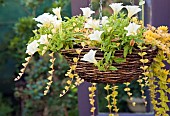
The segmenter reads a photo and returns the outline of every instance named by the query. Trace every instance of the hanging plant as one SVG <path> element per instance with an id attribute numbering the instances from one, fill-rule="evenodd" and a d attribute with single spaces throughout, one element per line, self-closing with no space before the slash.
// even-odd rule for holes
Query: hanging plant
<path id="1" fill-rule="evenodd" d="M 31 37 L 28 43 L 26 52 L 28 56 L 25 63 L 22 63 L 23 67 L 20 71 L 19 76 L 14 80 L 16 81 L 21 78 L 29 62 L 37 51 L 41 56 L 48 51 L 52 52 L 48 55 L 51 57 L 50 62 L 51 63 L 47 85 L 44 91 L 44 95 L 47 94 L 53 81 L 54 65 L 55 60 L 54 55 L 56 53 L 60 53 L 64 55 L 70 65 L 70 68 L 65 75 L 68 77 L 67 85 L 60 95 L 61 98 L 71 87 L 75 87 L 81 84 L 84 80 L 92 83 L 92 87 L 89 87 L 90 94 L 89 95 L 90 104 L 92 105 L 91 111 L 93 115 L 95 110 L 94 103 L 94 95 L 96 88 L 96 83 L 107 83 L 106 87 L 104 88 L 107 92 L 106 100 L 108 101 L 108 108 L 110 112 L 110 116 L 113 116 L 112 110 L 117 113 L 118 112 L 117 101 L 117 95 L 118 95 L 116 83 L 123 83 L 127 86 L 124 90 L 132 101 L 132 94 L 130 91 L 129 85 L 131 80 L 137 79 L 142 89 L 145 85 L 149 87 L 151 92 L 152 102 L 157 115 L 166 115 L 166 113 L 169 109 L 166 103 L 169 102 L 166 94 L 170 92 L 167 86 L 169 71 L 164 68 L 165 66 L 164 61 L 170 62 L 169 41 L 170 35 L 166 26 L 162 26 L 157 29 L 155 27 L 149 26 L 145 28 L 142 21 L 138 20 L 139 19 L 133 15 L 135 15 L 142 10 L 137 6 L 123 6 L 123 3 L 113 3 L 109 5 L 112 9 L 114 13 L 109 17 L 100 15 L 99 19 L 94 19 L 90 16 L 95 13 L 89 7 L 81 8 L 83 15 L 74 16 L 70 18 L 66 17 L 63 20 L 60 13 L 61 8 L 55 8 L 52 10 L 54 14 L 45 13 L 33 19 L 38 22 L 38 29 L 33 31 L 35 35 Z M 155 99 L 157 93 L 161 94 L 159 100 Z M 141 89 L 142 97 L 145 101 L 144 91 Z M 127 14 L 121 11 L 123 9 L 127 10 Z M 102 6 L 101 1 L 100 6 Z M 135 103 L 133 103 L 134 107 Z"/>

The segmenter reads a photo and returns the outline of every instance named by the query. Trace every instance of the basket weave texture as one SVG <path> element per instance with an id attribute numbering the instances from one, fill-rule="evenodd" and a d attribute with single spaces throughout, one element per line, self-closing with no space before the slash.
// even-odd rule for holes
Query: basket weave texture
<path id="1" fill-rule="evenodd" d="M 132 53 L 127 55 L 126 60 L 126 62 L 120 63 L 119 64 L 114 62 L 111 64 L 119 69 L 115 71 L 99 71 L 98 68 L 91 63 L 79 60 L 77 65 L 76 72 L 77 73 L 79 74 L 80 78 L 84 79 L 86 81 L 96 83 L 112 83 L 110 84 L 120 83 L 129 82 L 139 77 L 143 72 L 143 70 L 139 68 L 142 66 L 142 63 L 140 62 L 141 56 L 138 55 L 139 51 L 140 53 L 141 51 L 140 49 L 133 49 L 133 51 Z M 78 57 L 78 54 L 76 53 L 76 49 L 71 49 L 67 50 L 63 50 L 61 51 L 64 56 L 70 65 L 74 65 L 73 59 L 74 57 Z M 155 49 L 151 49 L 150 47 L 146 48 L 148 49 L 142 50 L 143 52 L 147 52 L 147 55 L 144 56 L 144 60 L 145 58 L 149 59 L 149 62 L 144 65 L 150 66 L 157 52 L 157 50 Z M 97 50 L 96 54 L 95 56 L 96 60 L 101 60 L 103 57 L 103 52 L 99 49 L 95 47 L 90 47 L 92 48 L 83 48 L 82 53 L 81 51 L 80 58 L 81 58 L 88 52 L 92 49 L 93 50 Z M 123 50 L 119 50 L 115 52 L 115 56 L 123 58 Z"/>

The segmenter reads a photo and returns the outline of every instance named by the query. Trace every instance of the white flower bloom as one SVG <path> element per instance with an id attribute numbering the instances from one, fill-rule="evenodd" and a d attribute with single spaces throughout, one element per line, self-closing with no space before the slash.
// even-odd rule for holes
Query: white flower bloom
<path id="1" fill-rule="evenodd" d="M 56 7 L 58 8 L 53 8 L 52 10 L 55 15 L 56 15 L 59 20 L 63 19 L 61 17 L 60 11 L 61 13 L 61 7 Z"/>
<path id="2" fill-rule="evenodd" d="M 84 16 L 88 18 L 92 15 L 90 14 L 96 13 L 89 8 L 90 7 L 86 7 L 84 8 L 80 8 L 82 11 Z"/>
<path id="3" fill-rule="evenodd" d="M 105 31 L 100 31 L 96 30 L 98 31 L 94 31 L 94 33 L 89 35 L 88 38 L 89 36 L 90 40 L 95 40 L 100 42 L 101 40 L 101 34 Z"/>
<path id="4" fill-rule="evenodd" d="M 140 6 L 125 6 L 125 7 L 128 11 L 128 17 L 130 18 L 134 15 L 141 11 L 142 10 L 138 7 Z"/>
<path id="5" fill-rule="evenodd" d="M 137 25 L 136 23 L 131 23 L 126 27 L 123 28 L 128 31 L 127 35 L 125 36 L 136 35 L 137 33 L 138 28 L 139 29 L 141 25 Z"/>
<path id="6" fill-rule="evenodd" d="M 53 36 L 54 35 L 50 34 L 49 33 L 48 38 L 52 38 Z"/>
<path id="7" fill-rule="evenodd" d="M 26 52 L 27 53 L 30 55 L 33 55 L 38 49 L 39 44 L 37 42 L 39 41 L 35 40 L 34 41 L 29 44 L 28 44 Z"/>
<path id="8" fill-rule="evenodd" d="M 47 26 L 47 27 L 51 25 L 49 24 L 52 24 L 56 19 L 57 21 L 57 16 L 51 15 L 53 14 L 45 13 L 41 15 L 36 18 L 33 18 L 34 20 L 41 23 L 42 24 L 37 24 L 38 27 Z"/>
<path id="9" fill-rule="evenodd" d="M 43 25 L 38 23 L 37 26 L 38 28 L 39 26 L 39 28 L 43 26 Z"/>
<path id="10" fill-rule="evenodd" d="M 109 17 L 105 16 L 103 17 L 102 18 L 102 25 L 104 25 L 108 23 L 109 21 L 108 22 L 108 18 Z"/>
<path id="11" fill-rule="evenodd" d="M 39 44 L 48 44 L 49 43 L 48 40 L 47 34 L 43 35 L 41 35 L 40 39 L 37 41 L 41 43 Z"/>
<path id="12" fill-rule="evenodd" d="M 114 14 L 118 14 L 119 12 L 124 6 L 121 5 L 124 3 L 113 3 L 109 5 L 112 9 L 114 12 Z"/>
<path id="13" fill-rule="evenodd" d="M 83 58 L 81 58 L 81 60 L 86 61 L 92 63 L 97 64 L 97 62 L 95 58 L 95 55 L 97 51 L 95 50 L 90 50 L 88 53 L 83 56 Z"/>
<path id="14" fill-rule="evenodd" d="M 99 20 L 94 20 L 91 18 L 89 18 L 85 24 L 85 27 L 83 28 L 93 28 L 94 29 L 99 27 Z"/>
<path id="15" fill-rule="evenodd" d="M 62 23 L 62 20 L 56 20 L 52 22 L 52 23 L 54 27 L 55 28 L 59 28 Z"/>

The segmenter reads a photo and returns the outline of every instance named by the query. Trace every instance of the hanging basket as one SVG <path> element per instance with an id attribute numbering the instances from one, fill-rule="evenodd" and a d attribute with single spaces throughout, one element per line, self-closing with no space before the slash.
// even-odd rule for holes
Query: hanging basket
<path id="1" fill-rule="evenodd" d="M 138 55 L 139 51 L 140 52 L 142 51 L 139 49 L 133 49 L 133 51 L 130 55 L 129 53 L 126 58 L 126 62 L 120 63 L 119 64 L 114 62 L 111 65 L 117 67 L 118 70 L 114 71 L 99 71 L 98 67 L 94 66 L 94 64 L 87 62 L 79 60 L 78 64 L 77 65 L 76 72 L 79 74 L 80 78 L 84 79 L 85 81 L 97 83 L 112 83 L 110 84 L 120 83 L 129 82 L 139 77 L 143 72 L 143 70 L 139 68 L 142 66 L 142 63 L 140 62 L 141 56 Z M 78 54 L 76 53 L 76 49 L 71 49 L 67 50 L 62 50 L 62 53 L 67 60 L 69 64 L 69 65 L 73 65 L 74 63 L 72 59 L 75 57 L 78 57 Z M 150 66 L 157 52 L 157 49 L 156 49 L 149 47 L 147 49 L 143 50 L 143 52 L 147 52 L 147 55 L 144 56 L 144 60 L 145 58 L 149 60 L 149 62 L 144 65 Z M 96 60 L 101 60 L 103 57 L 103 52 L 99 49 L 95 47 L 91 47 L 93 48 L 83 48 L 82 53 L 81 51 L 80 58 L 81 58 L 88 52 L 92 49 L 97 51 L 95 56 Z M 123 50 L 119 50 L 115 52 L 115 56 L 123 58 Z"/>

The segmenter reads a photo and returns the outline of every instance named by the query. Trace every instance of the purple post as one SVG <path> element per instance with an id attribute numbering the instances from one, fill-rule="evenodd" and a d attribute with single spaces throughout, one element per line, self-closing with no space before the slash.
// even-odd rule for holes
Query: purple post
<path id="1" fill-rule="evenodd" d="M 88 87 L 92 86 L 91 85 L 90 83 L 86 82 L 82 83 L 78 88 L 78 104 L 79 112 L 79 116 L 91 116 L 92 114 L 90 111 L 91 106 L 89 102 L 89 94 Z M 97 101 L 97 97 L 93 98 L 95 99 L 95 105 L 96 109 L 95 112 L 95 116 L 97 116 L 98 112 Z"/>
<path id="2" fill-rule="evenodd" d="M 71 6 L 72 12 L 72 16 L 78 15 L 82 13 L 80 9 L 81 8 L 89 6 L 90 1 L 88 0 L 71 0 Z"/>
<path id="3" fill-rule="evenodd" d="M 146 6 L 148 3 L 148 9 L 147 7 L 148 12 L 146 12 L 146 16 L 147 22 L 145 23 L 148 23 L 156 27 L 164 25 L 169 27 L 170 29 L 170 12 L 169 14 L 170 8 L 170 0 L 146 0 L 146 4 L 147 2 Z M 165 68 L 167 69 L 170 69 L 170 64 L 166 63 L 165 62 L 166 66 Z M 168 94 L 169 100 L 170 98 L 170 94 Z M 168 103 L 169 109 L 170 107 L 170 103 Z M 170 115 L 170 112 L 167 113 Z M 156 96 L 159 97 L 159 95 Z M 170 85 L 169 86 L 170 88 Z"/>
<path id="4" fill-rule="evenodd" d="M 152 0 L 152 12 L 151 16 L 152 14 L 151 18 L 152 16 L 151 20 L 151 24 L 157 27 L 157 26 L 166 25 L 170 28 L 170 12 L 169 14 L 170 8 L 170 0 Z"/>
<path id="5" fill-rule="evenodd" d="M 92 86 L 91 85 L 90 83 L 86 82 L 82 83 L 78 88 L 78 104 L 79 112 L 79 116 L 91 116 L 91 111 L 90 113 L 91 106 L 89 102 L 89 94 L 88 87 Z M 83 13 L 82 12 L 80 9 L 82 6 L 82 8 L 85 7 L 89 6 L 89 0 L 71 0 L 72 14 L 72 16 L 78 15 Z M 93 98 L 95 99 L 95 105 L 96 109 L 95 112 L 95 116 L 97 116 L 98 112 L 97 101 L 97 97 Z"/>

